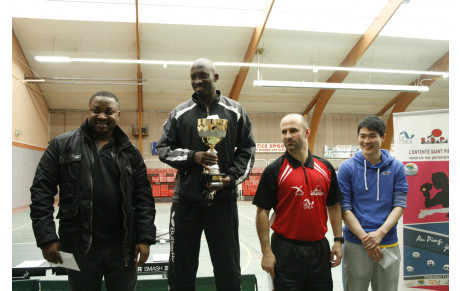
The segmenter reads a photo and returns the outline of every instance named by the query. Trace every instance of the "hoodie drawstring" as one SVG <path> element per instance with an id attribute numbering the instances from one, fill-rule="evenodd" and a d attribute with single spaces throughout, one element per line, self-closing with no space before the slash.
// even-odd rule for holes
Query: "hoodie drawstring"
<path id="1" fill-rule="evenodd" d="M 368 190 L 369 190 L 367 184 L 367 177 L 366 179 L 367 173 L 367 164 L 365 158 L 364 161 L 364 175 L 365 189 Z M 380 168 L 378 168 L 377 175 L 377 201 L 379 201 L 379 182 L 380 172 Z"/>
<path id="2" fill-rule="evenodd" d="M 380 172 L 380 168 L 378 168 L 377 175 L 377 201 L 379 201 L 379 180 Z"/>
<path id="3" fill-rule="evenodd" d="M 366 161 L 364 158 L 364 177 L 365 185 L 365 189 L 368 190 L 367 183 L 367 177 L 366 179 L 367 171 Z"/>

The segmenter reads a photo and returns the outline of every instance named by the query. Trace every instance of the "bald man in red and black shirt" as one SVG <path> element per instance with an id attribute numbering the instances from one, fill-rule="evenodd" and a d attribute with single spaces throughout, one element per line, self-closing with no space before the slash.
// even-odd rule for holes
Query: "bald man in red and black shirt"
<path id="1" fill-rule="evenodd" d="M 256 225 L 263 255 L 261 264 L 263 269 L 271 274 L 274 279 L 274 286 L 276 291 L 289 290 L 333 290 L 331 268 L 340 265 L 342 256 L 342 217 L 339 203 L 343 198 L 338 185 L 336 175 L 333 167 L 327 160 L 311 155 L 308 146 L 309 127 L 305 117 L 299 114 L 288 114 L 282 119 L 280 124 L 282 139 L 286 149 L 285 154 L 267 166 L 262 175 L 253 203 L 257 208 Z M 326 238 L 328 213 L 334 236 L 334 243 L 331 250 L 329 243 Z M 275 217 L 271 226 L 273 233 L 270 246 L 269 231 L 270 227 L 269 213 L 272 208 L 275 212 Z"/>

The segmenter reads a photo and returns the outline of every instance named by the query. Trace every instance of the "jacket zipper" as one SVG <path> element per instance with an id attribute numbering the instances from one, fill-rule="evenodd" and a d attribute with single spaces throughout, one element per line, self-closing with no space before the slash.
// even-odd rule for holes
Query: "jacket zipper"
<path id="1" fill-rule="evenodd" d="M 91 247 L 93 238 L 93 200 L 94 196 L 93 189 L 93 185 L 92 172 L 94 161 L 94 151 L 93 151 L 89 157 L 90 157 L 90 166 L 89 171 L 90 169 L 90 176 L 89 174 L 90 180 L 90 198 L 91 196 L 90 203 L 90 236 L 88 248 L 86 249 L 85 253 L 86 255 L 89 251 Z M 85 138 L 87 138 L 90 142 L 92 149 L 94 150 L 94 145 L 91 139 L 85 134 L 84 133 Z"/>
<path id="2" fill-rule="evenodd" d="M 128 231 L 126 223 L 126 213 L 125 209 L 126 205 L 126 193 L 125 193 L 120 179 L 119 184 L 121 190 L 123 195 L 122 194 L 123 200 L 122 210 L 123 216 L 123 224 L 125 232 L 125 234 L 122 245 L 123 245 L 127 238 Z M 123 177 L 122 176 L 122 172 L 119 160 L 119 154 L 122 149 L 129 147 L 127 146 L 124 147 L 117 150 L 117 165 L 120 172 L 120 178 Z M 127 257 L 124 258 L 125 266 L 128 266 L 128 261 Z"/>

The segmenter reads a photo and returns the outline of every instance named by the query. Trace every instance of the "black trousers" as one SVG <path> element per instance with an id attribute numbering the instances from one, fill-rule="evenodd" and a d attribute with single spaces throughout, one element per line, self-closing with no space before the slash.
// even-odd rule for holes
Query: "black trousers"
<path id="1" fill-rule="evenodd" d="M 333 287 L 330 258 L 330 248 L 328 240 L 325 238 L 319 241 L 313 242 L 305 242 L 290 240 L 275 233 L 272 234 L 271 243 L 272 250 L 276 258 L 274 286 L 276 291 L 332 291 Z"/>
<path id="2" fill-rule="evenodd" d="M 73 254 L 81 271 L 67 269 L 69 286 L 69 291 L 101 291 L 103 276 L 105 281 L 106 290 L 111 291 L 132 291 L 136 290 L 137 274 L 137 268 L 133 262 L 128 262 L 128 266 L 125 266 L 125 263 L 121 244 L 116 246 L 98 247 L 93 246 L 87 254 Z"/>
<path id="3" fill-rule="evenodd" d="M 231 291 L 240 290 L 241 281 L 240 254 L 238 231 L 238 215 L 236 199 L 227 199 L 222 201 L 215 201 L 213 205 L 209 206 L 200 206 L 178 203 L 173 203 L 171 208 L 170 225 L 170 256 L 168 272 L 168 282 L 170 290 L 184 291 L 195 290 L 195 283 L 198 266 L 201 236 L 204 230 L 209 249 L 210 255 L 214 270 L 214 274 L 217 290 L 222 291 L 227 290 Z"/>

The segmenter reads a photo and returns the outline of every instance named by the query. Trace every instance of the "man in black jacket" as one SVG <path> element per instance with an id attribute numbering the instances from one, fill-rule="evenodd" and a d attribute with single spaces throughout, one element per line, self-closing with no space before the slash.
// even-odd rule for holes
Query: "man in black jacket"
<path id="1" fill-rule="evenodd" d="M 156 148 L 159 153 L 160 160 L 177 169 L 177 173 L 171 210 L 170 231 L 171 247 L 168 274 L 169 290 L 195 290 L 195 282 L 199 256 L 201 235 L 204 229 L 214 269 L 214 274 L 217 290 L 240 290 L 240 257 L 238 232 L 237 185 L 245 179 L 252 169 L 256 147 L 252 131 L 252 125 L 248 115 L 239 103 L 224 96 L 214 86 L 219 77 L 212 62 L 207 59 L 198 59 L 193 64 L 190 71 L 191 85 L 195 92 L 190 100 L 178 105 L 170 114 L 163 127 L 163 132 Z M 226 137 L 215 147 L 219 156 L 207 152 L 208 148 L 199 137 L 197 127 L 197 119 L 211 117 L 228 120 Z M 206 187 L 201 178 L 204 169 L 217 163 L 224 176 L 221 180 L 224 186 L 212 186 Z M 215 197 L 209 202 L 209 191 L 216 191 Z"/>
<path id="2" fill-rule="evenodd" d="M 146 167 L 140 153 L 117 124 L 120 115 L 118 98 L 111 92 L 102 91 L 95 94 L 89 100 L 88 117 L 80 128 L 58 136 L 51 141 L 39 163 L 31 189 L 30 215 L 37 244 L 41 249 L 45 259 L 53 263 L 63 263 L 59 251 L 73 253 L 81 272 L 68 269 L 69 290 L 100 290 L 103 276 L 108 290 L 135 290 L 137 278 L 137 267 L 145 263 L 149 255 L 150 245 L 155 243 L 156 236 L 155 217 L 155 206 L 146 172 Z M 57 191 L 59 185 L 59 236 L 57 235 L 53 214 L 54 197 Z"/>

